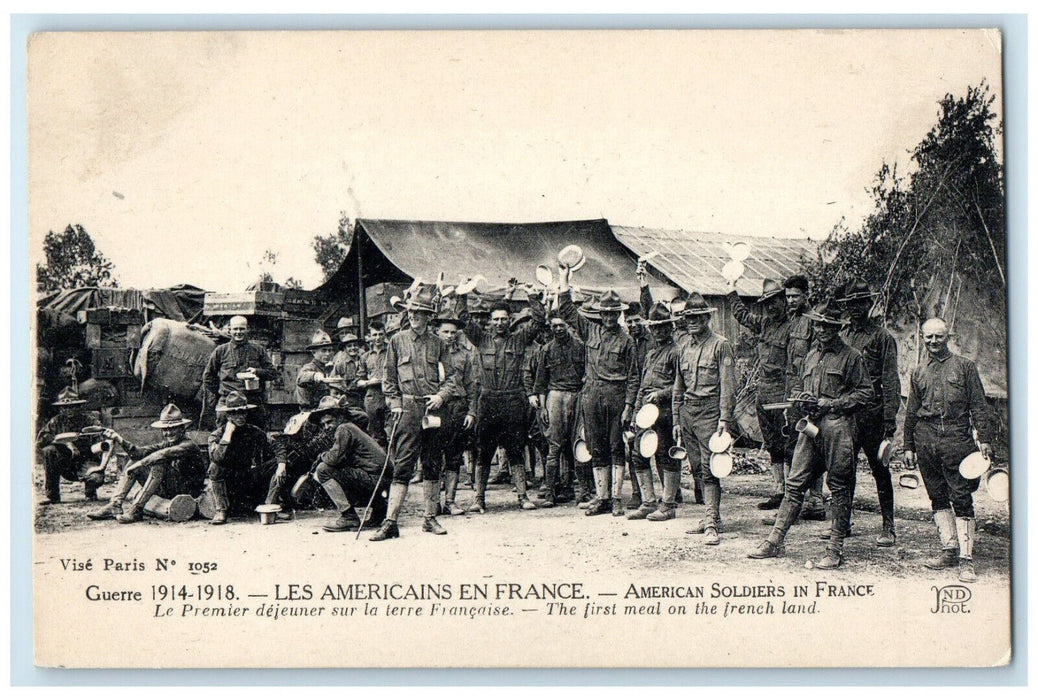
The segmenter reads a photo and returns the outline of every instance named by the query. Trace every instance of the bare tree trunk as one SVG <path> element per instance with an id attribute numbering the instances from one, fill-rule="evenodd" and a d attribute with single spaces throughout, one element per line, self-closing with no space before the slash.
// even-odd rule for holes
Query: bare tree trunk
<path id="1" fill-rule="evenodd" d="M 1000 276 L 1003 288 L 1006 288 L 1006 280 L 1004 271 L 1000 262 L 996 248 L 990 231 L 987 225 L 975 195 L 974 200 L 974 205 L 983 227 L 993 254 L 994 260 Z"/>

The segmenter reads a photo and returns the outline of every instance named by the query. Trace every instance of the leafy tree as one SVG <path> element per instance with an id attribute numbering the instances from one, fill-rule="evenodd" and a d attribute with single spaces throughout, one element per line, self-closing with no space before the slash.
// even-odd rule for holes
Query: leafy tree
<path id="1" fill-rule="evenodd" d="M 968 88 L 965 98 L 948 94 L 939 101 L 940 117 L 923 140 L 911 152 L 909 176 L 902 175 L 896 164 L 883 163 L 870 189 L 875 208 L 857 230 L 849 230 L 844 221 L 837 225 L 818 249 L 817 258 L 806 263 L 817 298 L 836 296 L 850 279 L 862 276 L 880 295 L 875 305 L 889 321 L 913 319 L 918 323 L 933 313 L 955 318 L 959 290 L 966 286 L 982 295 L 995 320 L 1005 321 L 1005 222 L 1003 172 L 996 147 L 1003 128 L 992 108 L 994 99 L 985 83 Z"/>
<path id="2" fill-rule="evenodd" d="M 312 246 L 315 252 L 315 260 L 321 266 L 324 276 L 323 281 L 327 281 L 339 268 L 347 256 L 353 236 L 354 224 L 345 212 L 341 212 L 337 230 L 333 234 L 315 236 L 312 242 Z"/>
<path id="3" fill-rule="evenodd" d="M 291 276 L 281 283 L 276 282 L 273 270 L 278 264 L 279 254 L 271 249 L 267 249 L 261 258 L 260 265 L 265 268 L 261 273 L 258 281 L 260 285 L 269 284 L 276 284 L 283 288 L 292 289 L 302 289 L 303 285 L 301 280 Z"/>
<path id="4" fill-rule="evenodd" d="M 60 233 L 49 231 L 44 239 L 45 264 L 37 264 L 37 289 L 42 292 L 89 286 L 117 287 L 118 283 L 113 275 L 114 265 L 96 247 L 89 233 L 80 224 L 70 225 Z"/>

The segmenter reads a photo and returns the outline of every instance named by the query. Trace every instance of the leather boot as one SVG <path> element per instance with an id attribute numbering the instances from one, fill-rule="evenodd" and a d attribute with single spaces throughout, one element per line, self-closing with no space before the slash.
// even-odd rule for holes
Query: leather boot
<path id="1" fill-rule="evenodd" d="M 134 504 L 127 510 L 116 517 L 117 522 L 125 524 L 138 522 L 143 519 L 143 510 L 139 505 Z"/>
<path id="2" fill-rule="evenodd" d="M 889 519 L 884 515 L 881 533 L 877 538 L 876 543 L 877 547 L 893 547 L 896 543 L 896 534 L 892 517 Z"/>
<path id="3" fill-rule="evenodd" d="M 814 568 L 824 570 L 831 570 L 839 568 L 843 564 L 842 553 L 830 546 L 826 550 L 822 559 L 814 563 Z"/>
<path id="4" fill-rule="evenodd" d="M 777 558 L 783 555 L 784 549 L 781 544 L 775 544 L 767 539 L 758 545 L 756 549 L 748 554 L 748 558 L 755 559 Z"/>
<path id="5" fill-rule="evenodd" d="M 594 478 L 596 495 L 587 505 L 585 515 L 590 516 L 602 514 L 611 511 L 611 498 L 609 492 L 610 467 L 594 467 L 592 470 Z"/>
<path id="6" fill-rule="evenodd" d="M 640 469 L 635 472 L 636 479 L 639 485 L 642 496 L 642 501 L 639 507 L 635 510 L 627 515 L 627 519 L 632 520 L 637 520 L 646 519 L 648 515 L 656 510 L 657 506 L 653 483 L 651 470 L 647 469 Z"/>
<path id="7" fill-rule="evenodd" d="M 657 510 L 645 516 L 647 520 L 657 522 L 669 520 L 676 517 L 676 495 L 680 487 L 680 473 L 676 471 L 665 471 L 664 475 L 662 499 Z"/>
<path id="8" fill-rule="evenodd" d="M 589 502 L 593 499 L 595 491 L 591 474 L 592 470 L 586 464 L 578 464 L 575 468 L 577 473 L 577 490 L 575 494 L 575 498 L 578 508 L 586 508 Z"/>
<path id="9" fill-rule="evenodd" d="M 517 498 L 519 506 L 522 510 L 536 510 L 538 506 L 528 497 L 526 475 L 524 464 L 520 463 L 516 465 L 512 465 L 511 473 L 517 492 Z"/>
<path id="10" fill-rule="evenodd" d="M 99 510 L 88 514 L 87 516 L 89 519 L 97 521 L 114 519 L 122 514 L 122 498 L 113 498 L 106 506 Z"/>
<path id="11" fill-rule="evenodd" d="M 221 525 L 227 523 L 227 511 L 229 507 L 229 500 L 227 494 L 225 482 L 210 480 L 210 486 L 216 505 L 216 509 L 213 517 L 209 523 L 213 525 Z"/>
<path id="12" fill-rule="evenodd" d="M 360 525 L 356 518 L 350 518 L 350 512 L 340 512 L 339 516 L 333 521 L 323 526 L 323 530 L 330 532 L 341 532 L 351 530 Z"/>
<path id="13" fill-rule="evenodd" d="M 611 476 L 612 482 L 611 486 L 612 506 L 612 515 L 619 517 L 625 515 L 625 510 L 622 501 L 622 493 L 624 481 L 625 471 L 624 465 L 613 465 L 611 472 Z"/>
<path id="14" fill-rule="evenodd" d="M 447 534 L 446 530 L 440 525 L 436 519 L 436 515 L 439 507 L 439 502 L 440 484 L 439 480 L 432 481 L 427 480 L 423 482 L 423 488 L 425 511 L 425 516 L 422 529 L 424 532 L 428 532 L 439 535 L 443 535 Z"/>
<path id="15" fill-rule="evenodd" d="M 455 501 L 459 480 L 459 473 L 447 471 L 444 475 L 446 498 L 445 507 L 445 514 L 452 516 L 464 514 L 464 509 L 457 505 Z"/>
<path id="16" fill-rule="evenodd" d="M 386 518 L 376 533 L 371 537 L 369 541 L 381 541 L 400 537 L 397 520 L 408 491 L 408 484 L 400 484 L 393 481 L 390 486 Z"/>
<path id="17" fill-rule="evenodd" d="M 942 549 L 939 556 L 924 563 L 925 567 L 934 570 L 939 570 L 952 567 L 957 563 L 959 551 L 957 544 L 957 529 L 956 520 L 950 508 L 934 511 L 933 517 L 937 527 Z"/>
<path id="18" fill-rule="evenodd" d="M 972 555 L 975 538 L 975 529 L 976 523 L 975 518 L 956 517 L 955 521 L 957 536 L 959 544 L 959 580 L 968 583 L 977 581 L 977 576 Z"/>
<path id="19" fill-rule="evenodd" d="M 466 509 L 466 513 L 479 514 L 483 514 L 487 512 L 485 496 L 489 479 L 489 466 L 483 467 L 478 464 L 474 467 L 475 495 L 473 500 Z"/>

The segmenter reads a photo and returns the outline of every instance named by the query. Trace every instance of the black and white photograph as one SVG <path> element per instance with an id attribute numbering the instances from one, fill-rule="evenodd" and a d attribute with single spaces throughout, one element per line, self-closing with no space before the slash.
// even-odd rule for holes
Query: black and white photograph
<path id="1" fill-rule="evenodd" d="M 28 157 L 32 458 L 21 483 L 31 495 L 34 664 L 66 668 L 665 668 L 998 667 L 1013 660 L 1011 486 L 1008 338 L 1007 224 L 1002 33 L 997 29 L 41 32 L 28 37 Z M 133 645 L 90 643 L 102 619 Z"/>

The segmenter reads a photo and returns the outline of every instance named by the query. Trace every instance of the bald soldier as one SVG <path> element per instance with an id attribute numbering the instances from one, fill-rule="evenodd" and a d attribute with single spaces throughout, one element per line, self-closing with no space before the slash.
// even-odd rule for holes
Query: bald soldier
<path id="1" fill-rule="evenodd" d="M 943 319 L 931 318 L 922 325 L 922 335 L 928 357 L 912 369 L 904 429 L 904 458 L 909 468 L 918 465 L 931 504 L 941 543 L 941 555 L 925 565 L 932 569 L 951 568 L 958 560 L 960 581 L 971 582 L 977 580 L 972 554 L 976 529 L 973 496 L 981 479 L 965 479 L 958 470 L 959 462 L 977 449 L 971 430 L 976 430 L 980 451 L 988 458 L 992 456 L 991 431 L 983 386 L 974 362 L 949 352 L 949 329 Z"/>
<path id="2" fill-rule="evenodd" d="M 231 338 L 229 342 L 217 346 L 211 354 L 203 374 L 203 384 L 206 390 L 206 408 L 211 411 L 232 392 L 240 393 L 252 404 L 259 408 L 263 406 L 265 382 L 272 380 L 278 375 L 264 347 L 248 340 L 249 329 L 247 319 L 243 316 L 235 316 L 230 319 L 228 328 Z M 258 389 L 246 390 L 245 381 L 237 376 L 242 373 L 254 373 L 259 379 Z M 260 411 L 252 411 L 248 416 L 253 423 L 265 422 L 264 417 Z"/>

